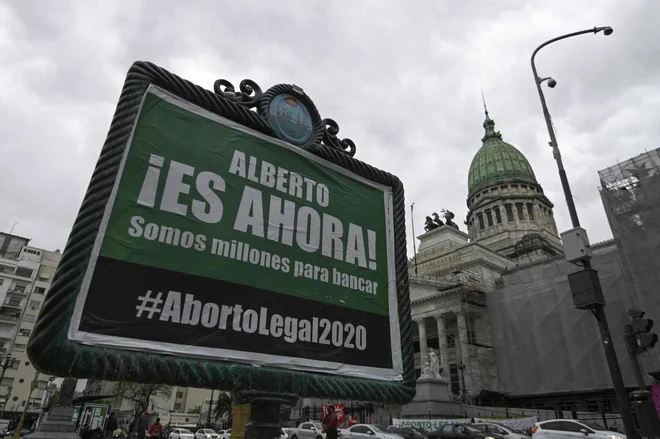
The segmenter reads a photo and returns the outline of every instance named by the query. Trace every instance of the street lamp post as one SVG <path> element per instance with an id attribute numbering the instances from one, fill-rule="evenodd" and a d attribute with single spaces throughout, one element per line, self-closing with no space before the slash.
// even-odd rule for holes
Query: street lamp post
<path id="1" fill-rule="evenodd" d="M 620 370 L 604 308 L 605 304 L 597 273 L 591 266 L 589 256 L 580 259 L 583 268 L 573 279 L 569 278 L 576 308 L 587 309 L 592 312 L 598 323 L 602 341 L 614 388 L 621 412 L 626 434 L 629 439 L 638 437 L 633 420 L 630 404 Z M 535 56 L 543 48 L 548 45 L 561 40 L 585 34 L 602 32 L 607 36 L 613 34 L 613 29 L 609 27 L 594 27 L 594 28 L 571 33 L 554 38 L 545 42 L 535 49 L 531 57 L 531 65 L 544 116 L 550 139 L 550 145 L 553 149 L 553 153 L 558 169 L 559 175 L 573 227 L 573 236 L 582 241 L 583 245 L 588 247 L 586 232 L 581 227 L 565 169 L 561 157 L 551 118 L 541 86 L 543 82 L 547 81 L 549 87 L 554 88 L 557 83 L 552 77 L 541 78 L 538 74 L 535 64 Z M 578 284 L 588 290 L 586 301 L 583 293 L 574 291 L 573 286 Z"/>
<path id="2" fill-rule="evenodd" d="M 23 412 L 14 433 L 13 438 L 17 439 L 21 437 L 21 431 L 25 421 L 26 413 L 30 405 L 31 396 L 34 391 L 38 386 L 39 371 L 36 371 L 34 379 L 30 385 L 30 389 L 25 405 Z"/>
<path id="3" fill-rule="evenodd" d="M 12 389 L 13 391 L 13 386 L 9 385 L 8 388 L 7 393 L 5 397 L 5 401 L 3 405 L 2 411 L 0 413 L 0 420 L 4 415 L 5 411 L 11 395 Z"/>

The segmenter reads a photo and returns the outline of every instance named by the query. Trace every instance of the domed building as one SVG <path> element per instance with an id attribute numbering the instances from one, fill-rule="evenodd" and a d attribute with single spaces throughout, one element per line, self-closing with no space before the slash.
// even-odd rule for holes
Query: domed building
<path id="1" fill-rule="evenodd" d="M 449 382 L 449 391 L 453 399 L 465 402 L 497 400 L 499 389 L 491 332 L 487 295 L 501 288 L 502 276 L 521 266 L 560 256 L 563 250 L 552 212 L 554 206 L 544 193 L 528 160 L 519 150 L 504 140 L 486 111 L 482 144 L 473 158 L 468 175 L 466 234 L 445 216 L 446 224 L 436 218 L 435 225 L 429 223 L 431 219 L 427 217 L 426 232 L 418 237 L 420 241 L 416 254 L 411 262 L 410 285 L 413 318 L 418 328 L 414 345 L 415 359 L 419 377 L 423 379 L 425 363 L 431 352 L 436 351 L 440 361 L 441 376 Z"/>
<path id="2" fill-rule="evenodd" d="M 563 252 L 552 211 L 553 205 L 545 195 L 526 157 L 516 148 L 502 139 L 502 135 L 495 130 L 495 123 L 486 112 L 486 118 L 483 125 L 485 132 L 481 146 L 472 161 L 468 175 L 468 189 L 467 206 L 469 210 L 466 221 L 470 238 L 484 246 L 518 262 L 531 262 L 544 259 Z"/>

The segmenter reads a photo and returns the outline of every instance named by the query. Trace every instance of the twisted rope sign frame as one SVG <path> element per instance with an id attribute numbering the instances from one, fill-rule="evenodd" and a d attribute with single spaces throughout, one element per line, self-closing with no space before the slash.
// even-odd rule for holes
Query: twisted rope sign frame
<path id="1" fill-rule="evenodd" d="M 342 399 L 404 404 L 410 401 L 415 393 L 415 381 L 405 226 L 405 209 L 403 185 L 397 177 L 353 158 L 357 147 L 350 139 L 338 139 L 339 126 L 332 119 L 321 119 L 312 101 L 296 86 L 284 84 L 278 85 L 263 93 L 254 81 L 244 80 L 237 91 L 227 80 L 217 80 L 211 92 L 150 63 L 139 61 L 133 64 L 128 72 L 108 134 L 52 284 L 27 347 L 27 352 L 35 367 L 41 372 L 57 376 L 117 381 L 122 380 L 244 392 L 255 391 Z M 314 131 L 307 143 L 296 146 L 364 178 L 391 188 L 393 196 L 394 247 L 398 310 L 399 314 L 403 372 L 401 381 L 387 381 L 322 374 L 205 359 L 184 357 L 85 345 L 68 339 L 68 331 L 75 305 L 105 210 L 119 171 L 120 163 L 139 113 L 140 103 L 152 84 L 205 110 L 269 136 L 278 137 L 267 115 L 267 104 L 273 96 L 283 92 L 290 92 L 301 98 L 310 111 Z"/>

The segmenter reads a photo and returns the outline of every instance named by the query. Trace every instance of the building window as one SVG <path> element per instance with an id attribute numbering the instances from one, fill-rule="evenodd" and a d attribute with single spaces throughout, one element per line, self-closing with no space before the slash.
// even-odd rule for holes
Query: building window
<path id="1" fill-rule="evenodd" d="M 36 294 L 45 294 L 46 289 L 42 287 L 36 287 L 33 289 L 33 293 Z"/>
<path id="2" fill-rule="evenodd" d="M 181 410 L 181 403 L 175 403 L 174 406 L 174 410 L 178 411 Z"/>
<path id="3" fill-rule="evenodd" d="M 16 277 L 17 276 L 28 278 L 32 278 L 33 270 L 23 267 L 17 267 L 15 273 Z"/>
<path id="4" fill-rule="evenodd" d="M 34 315 L 29 314 L 25 314 L 23 318 L 23 321 L 28 322 L 35 322 L 36 320 L 36 316 Z"/>
<path id="5" fill-rule="evenodd" d="M 479 213 L 477 216 L 479 221 L 480 230 L 484 230 L 485 227 L 484 224 L 483 214 Z"/>
<path id="6" fill-rule="evenodd" d="M 19 336 L 29 337 L 31 333 L 31 330 L 27 329 L 20 329 L 19 332 Z"/>
<path id="7" fill-rule="evenodd" d="M 500 211 L 499 207 L 495 207 L 494 210 L 497 224 L 501 224 L 502 222 L 501 214 Z"/>
<path id="8" fill-rule="evenodd" d="M 489 227 L 492 227 L 493 225 L 493 221 L 492 214 L 490 210 L 487 210 L 486 213 L 488 224 Z"/>
<path id="9" fill-rule="evenodd" d="M 176 398 L 178 399 L 183 398 L 183 393 L 182 391 L 178 391 L 176 394 Z"/>
<path id="10" fill-rule="evenodd" d="M 41 305 L 41 301 L 33 300 L 32 299 L 29 303 L 29 307 L 32 309 L 39 309 L 40 305 Z"/>
<path id="11" fill-rule="evenodd" d="M 6 255 L 11 239 L 10 237 L 5 237 L 3 241 L 2 245 L 0 248 L 0 257 L 4 257 Z"/>
<path id="12" fill-rule="evenodd" d="M 25 293 L 26 289 L 26 285 L 19 284 L 15 284 L 13 288 L 13 290 L 19 293 Z"/>
<path id="13" fill-rule="evenodd" d="M 4 305 L 19 308 L 21 308 L 21 303 L 23 302 L 19 299 L 9 299 L 4 302 Z"/>
<path id="14" fill-rule="evenodd" d="M 25 344 L 21 344 L 15 343 L 13 346 L 13 350 L 15 351 L 19 351 L 21 352 L 25 350 L 26 346 Z"/>
<path id="15" fill-rule="evenodd" d="M 535 221 L 535 219 L 533 209 L 533 205 L 531 204 L 527 204 L 527 209 L 529 218 L 531 221 Z"/>
<path id="16" fill-rule="evenodd" d="M 455 338 L 454 334 L 448 334 L 446 335 L 447 347 L 450 348 L 455 348 Z"/>
<path id="17" fill-rule="evenodd" d="M 0 382 L 0 386 L 9 386 L 13 385 L 14 379 L 15 378 L 3 377 L 1 381 Z"/>
<path id="18" fill-rule="evenodd" d="M 458 367 L 456 364 L 452 364 L 451 366 L 450 364 L 450 377 L 451 387 L 452 393 L 456 395 L 460 394 L 460 389 L 459 378 Z"/>
<path id="19" fill-rule="evenodd" d="M 0 286 L 4 284 L 4 280 L 6 279 L 0 278 Z"/>
<path id="20" fill-rule="evenodd" d="M 518 216 L 521 221 L 525 219 L 524 211 L 523 208 L 523 204 L 516 204 Z"/>
<path id="21" fill-rule="evenodd" d="M 475 332 L 473 328 L 469 328 L 467 331 L 467 340 L 469 344 L 475 344 L 476 342 L 476 337 Z"/>
<path id="22" fill-rule="evenodd" d="M 505 207 L 507 216 L 507 221 L 509 222 L 513 222 L 515 221 L 513 213 L 513 209 L 511 204 L 507 204 Z"/>

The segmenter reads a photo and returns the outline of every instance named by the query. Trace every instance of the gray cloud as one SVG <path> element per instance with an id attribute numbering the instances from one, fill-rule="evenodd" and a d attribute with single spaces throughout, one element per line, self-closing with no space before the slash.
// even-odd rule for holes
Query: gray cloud
<path id="1" fill-rule="evenodd" d="M 0 80 L 0 135 L 3 140 L 0 164 L 0 229 L 9 230 L 12 219 L 20 222 L 14 232 L 31 237 L 35 246 L 63 248 L 108 129 L 126 71 L 134 60 L 149 60 L 209 89 L 219 76 L 236 82 L 249 77 L 265 88 L 284 81 L 301 85 L 315 101 L 323 116 L 339 121 L 342 136 L 352 138 L 358 144 L 358 158 L 400 176 L 406 187 L 408 204 L 415 202 L 415 220 L 418 234 L 422 229 L 424 216 L 443 207 L 454 211 L 462 222 L 466 210 L 467 172 L 483 133 L 480 88 L 484 89 L 490 112 L 505 139 L 525 153 L 555 206 L 560 230 L 570 226 L 530 70 L 528 57 L 538 44 L 557 35 L 597 25 L 612 25 L 616 32 L 610 37 L 584 36 L 544 49 L 537 59 L 540 73 L 557 78 L 558 87 L 546 92 L 582 221 L 594 242 L 611 237 L 599 198 L 597 170 L 657 146 L 657 110 L 660 99 L 657 19 L 660 6 L 651 0 L 625 3 L 613 1 L 554 2 L 510 1 L 501 2 L 363 1 L 200 1 L 183 3 L 170 0 L 105 3 L 64 1 L 55 3 L 25 0 L 0 5 Z"/>

